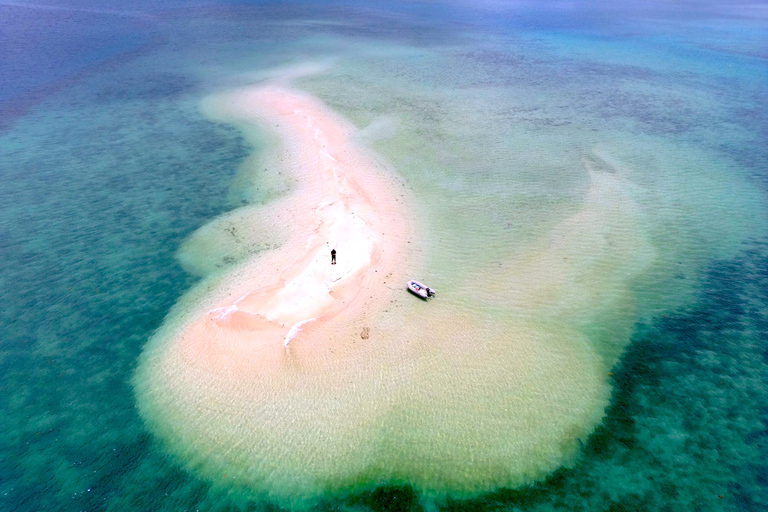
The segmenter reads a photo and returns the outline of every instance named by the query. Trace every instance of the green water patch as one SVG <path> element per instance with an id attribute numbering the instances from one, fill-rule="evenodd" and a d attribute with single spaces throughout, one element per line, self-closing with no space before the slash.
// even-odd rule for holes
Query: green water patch
<path id="1" fill-rule="evenodd" d="M 80 87 L 57 95 L 1 136 L 0 149 L 3 178 L 0 188 L 0 244 L 2 309 L 0 359 L 2 416 L 0 507 L 5 510 L 82 509 L 157 509 L 170 487 L 192 499 L 208 487 L 168 464 L 136 413 L 129 379 L 137 356 L 149 332 L 156 328 L 179 293 L 193 283 L 173 259 L 181 239 L 227 206 L 227 185 L 246 149 L 236 132 L 203 120 L 196 111 L 196 101 L 180 102 L 178 94 L 137 93 L 110 97 L 108 102 L 91 94 L 105 83 L 119 83 L 116 76 L 100 76 Z M 151 83 L 155 74 L 142 77 Z"/>

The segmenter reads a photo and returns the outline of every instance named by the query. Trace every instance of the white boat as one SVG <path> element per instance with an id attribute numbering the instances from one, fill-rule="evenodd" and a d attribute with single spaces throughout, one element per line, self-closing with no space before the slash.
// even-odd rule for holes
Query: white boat
<path id="1" fill-rule="evenodd" d="M 407 284 L 408 290 L 419 297 L 425 300 L 432 296 L 436 294 L 435 290 L 419 282 L 414 280 L 410 280 Z"/>

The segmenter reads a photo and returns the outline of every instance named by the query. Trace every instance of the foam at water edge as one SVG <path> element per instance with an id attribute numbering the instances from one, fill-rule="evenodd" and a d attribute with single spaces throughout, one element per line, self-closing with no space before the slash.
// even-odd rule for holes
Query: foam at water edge
<path id="1" fill-rule="evenodd" d="M 298 322 L 292 326 L 285 338 L 283 345 L 286 349 L 291 340 L 295 338 L 302 329 L 301 328 L 305 325 L 315 320 L 317 320 L 314 318 L 309 319 Z"/>

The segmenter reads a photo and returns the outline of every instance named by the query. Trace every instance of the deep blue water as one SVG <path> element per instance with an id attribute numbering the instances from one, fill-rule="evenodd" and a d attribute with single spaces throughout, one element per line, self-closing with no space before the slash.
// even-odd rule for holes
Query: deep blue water
<path id="1" fill-rule="evenodd" d="M 236 130 L 204 120 L 196 111 L 194 97 L 207 85 L 170 63 L 137 63 L 139 58 L 192 42 L 196 31 L 185 32 L 182 11 L 148 2 L 135 3 L 120 13 L 90 12 L 104 6 L 90 2 L 59 3 L 46 10 L 0 4 L 0 412 L 0 510 L 275 510 L 271 503 L 245 502 L 183 470 L 145 428 L 136 411 L 130 379 L 143 344 L 192 281 L 172 258 L 181 241 L 196 228 L 227 209 L 227 183 L 248 151 Z M 528 488 L 499 491 L 467 501 L 440 504 L 446 510 L 703 510 L 766 510 L 768 498 L 768 239 L 746 240 L 737 258 L 709 262 L 693 303 L 638 324 L 631 345 L 613 372 L 614 392 L 604 423 L 591 437 L 578 464 Z M 471 23 L 503 35 L 536 28 L 543 42 L 570 51 L 616 48 L 615 41 L 638 32 L 661 46 L 669 45 L 691 65 L 675 76 L 696 85 L 692 72 L 707 64 L 721 75 L 722 95 L 737 95 L 739 106 L 722 115 L 751 134 L 749 140 L 723 140 L 716 148 L 750 171 L 754 185 L 768 191 L 768 73 L 764 12 L 757 3 L 725 8 L 714 2 L 672 12 L 658 5 L 632 4 L 632 8 L 586 5 L 581 8 L 467 9 L 458 2 L 439 10 L 431 3 L 369 3 L 362 8 L 305 2 L 255 6 L 253 10 L 199 3 L 193 21 L 203 26 L 207 15 L 243 19 L 352 16 L 351 34 L 375 38 L 399 37 L 413 45 L 451 41 L 453 24 Z M 708 129 L 724 119 L 702 111 L 672 115 L 652 103 L 631 106 L 631 97 L 615 95 L 600 102 L 607 117 L 636 117 L 643 124 L 696 138 L 697 123 Z M 422 510 L 422 505 L 411 488 L 384 486 L 340 501 L 332 497 L 318 507 L 323 510 Z M 508 61 L 487 53 L 499 68 L 526 65 L 525 79 L 556 74 L 546 63 Z M 671 72 L 659 61 L 641 69 L 626 67 L 622 80 L 632 79 L 631 71 L 661 80 Z M 246 21 L 242 32 L 209 35 L 227 43 L 269 39 L 270 34 L 249 34 Z M 575 58 L 571 75 L 601 74 L 600 66 Z M 740 62 L 748 73 L 730 77 L 727 65 Z M 392 13 L 408 21 L 396 27 L 380 18 Z M 701 37 L 709 23 L 722 37 Z M 618 64 L 628 45 L 614 56 Z"/>
<path id="2" fill-rule="evenodd" d="M 5 125 L 48 94 L 71 83 L 80 75 L 108 62 L 126 56 L 151 44 L 153 35 L 144 18 L 136 16 L 79 10 L 70 10 L 63 5 L 57 8 L 30 8 L 22 6 L 0 4 L 0 50 L 2 54 L 0 61 L 0 126 Z"/>

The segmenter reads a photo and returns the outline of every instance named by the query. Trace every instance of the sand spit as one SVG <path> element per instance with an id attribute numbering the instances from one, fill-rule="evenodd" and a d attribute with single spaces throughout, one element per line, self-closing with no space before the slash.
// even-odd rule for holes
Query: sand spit
<path id="1" fill-rule="evenodd" d="M 261 496 L 293 509 L 307 508 L 324 496 L 344 494 L 386 482 L 409 484 L 426 498 L 460 497 L 536 481 L 561 465 L 574 462 L 581 444 L 601 419 L 609 389 L 604 355 L 581 327 L 606 310 L 601 305 L 628 268 L 609 252 L 596 254 L 579 243 L 583 238 L 598 241 L 617 232 L 621 253 L 636 251 L 643 238 L 631 234 L 636 228 L 631 202 L 618 180 L 605 172 L 592 173 L 593 185 L 582 210 L 561 224 L 557 243 L 533 247 L 509 266 L 525 271 L 514 295 L 492 289 L 499 281 L 473 283 L 469 291 L 496 293 L 499 306 L 487 310 L 465 303 L 458 292 L 427 305 L 408 296 L 403 286 L 415 264 L 410 247 L 416 246 L 407 197 L 391 171 L 375 155 L 354 144 L 356 130 L 309 95 L 273 83 L 229 92 L 208 99 L 202 108 L 211 118 L 238 125 L 248 137 L 254 124 L 272 131 L 281 144 L 274 160 L 290 187 L 286 194 L 270 204 L 240 208 L 202 228 L 182 248 L 185 265 L 206 277 L 180 300 L 144 351 L 134 380 L 140 412 L 169 449 L 191 469 L 218 485 L 237 488 L 246 497 Z M 617 277 L 585 283 L 572 275 L 583 270 Z M 617 297 L 620 316 L 631 319 L 631 298 Z M 220 269 L 207 260 L 228 257 L 235 263 Z M 330 265 L 330 249 L 338 250 L 338 265 Z M 257 247 L 264 239 L 271 240 L 255 254 L 244 248 Z M 264 170 L 256 160 L 248 159 L 254 173 Z"/>
<path id="2" fill-rule="evenodd" d="M 245 287 L 229 293 L 235 300 L 228 299 L 210 310 L 207 323 L 216 325 L 214 329 L 259 331 L 259 343 L 272 348 L 276 337 L 287 343 L 289 333 L 295 336 L 300 325 L 307 331 L 309 321 L 323 322 L 343 309 L 349 311 L 363 304 L 355 298 L 368 292 L 373 273 L 386 275 L 394 265 L 395 256 L 403 257 L 404 238 L 409 228 L 405 215 L 395 215 L 390 204 L 396 202 L 391 187 L 349 142 L 350 128 L 339 120 L 333 119 L 317 101 L 305 95 L 275 86 L 241 90 L 209 100 L 204 107 L 208 112 L 224 120 L 267 125 L 284 141 L 298 185 L 291 197 L 273 206 L 273 215 L 287 217 L 283 222 L 293 235 L 267 260 L 276 260 L 274 270 L 267 276 L 260 273 L 265 265 L 259 265 L 252 276 L 242 276 Z M 331 248 L 339 251 L 338 264 L 331 265 Z"/>

